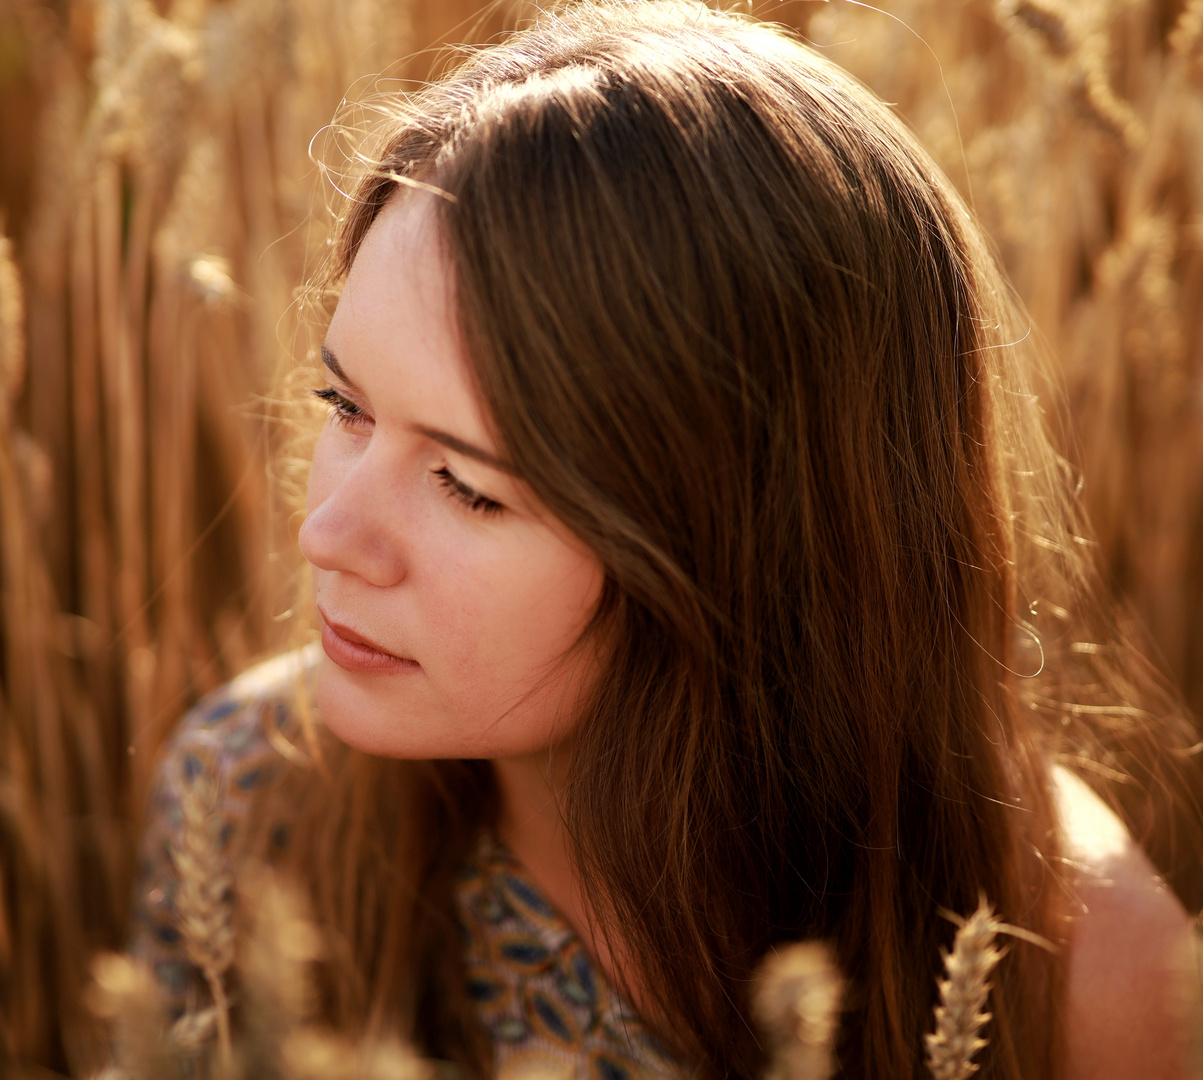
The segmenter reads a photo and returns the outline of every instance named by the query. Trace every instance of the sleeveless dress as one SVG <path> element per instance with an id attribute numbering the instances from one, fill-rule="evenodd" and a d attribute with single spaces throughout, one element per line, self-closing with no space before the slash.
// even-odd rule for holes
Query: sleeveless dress
<path id="1" fill-rule="evenodd" d="M 573 929 L 543 895 L 518 861 L 497 841 L 486 836 L 461 871 L 455 889 L 455 913 L 464 935 L 469 997 L 483 1026 L 492 1035 L 496 1073 L 503 1077 L 526 1065 L 578 1080 L 626 1080 L 641 1075 L 675 1077 L 681 1074 L 626 1002 L 610 989 Z M 238 834 L 245 829 L 259 792 L 278 776 L 298 727 L 295 712 L 299 683 L 321 655 L 315 646 L 262 663 L 207 697 L 183 718 L 158 764 L 137 868 L 130 953 L 149 965 L 177 1016 L 200 991 L 204 981 L 185 955 L 175 908 L 176 876 L 170 854 L 182 828 L 181 798 L 187 784 L 204 771 L 219 777 L 219 842 L 227 851 L 238 851 Z M 285 825 L 270 836 L 270 843 L 283 847 L 288 841 Z"/>

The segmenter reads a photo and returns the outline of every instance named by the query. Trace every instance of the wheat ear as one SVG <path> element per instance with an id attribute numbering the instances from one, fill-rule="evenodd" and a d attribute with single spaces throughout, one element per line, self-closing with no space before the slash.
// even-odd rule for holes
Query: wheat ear
<path id="1" fill-rule="evenodd" d="M 219 1010 L 217 1006 L 212 1006 L 198 1012 L 188 1012 L 172 1025 L 168 1034 L 170 1044 L 183 1055 L 195 1057 L 201 1053 L 211 1041 L 213 1036 L 217 1030 Z"/>
<path id="2" fill-rule="evenodd" d="M 223 978 L 231 965 L 234 953 L 234 933 L 232 923 L 232 883 L 218 840 L 220 821 L 215 812 L 218 799 L 218 783 L 209 771 L 202 771 L 184 790 L 181 805 L 183 821 L 180 843 L 173 847 L 172 858 L 179 878 L 176 903 L 178 923 L 188 957 L 201 971 L 209 987 L 216 1011 L 215 1021 L 223 1064 L 228 1068 L 232 1061 L 227 998 Z"/>
<path id="3" fill-rule="evenodd" d="M 335 1032 L 307 1026 L 296 1029 L 285 1036 L 280 1046 L 277 1075 L 284 1080 L 433 1080 L 430 1064 L 417 1056 L 412 1049 L 395 1040 L 379 1041 L 368 1038 L 355 1045 Z M 523 1072 L 505 1080 L 564 1080 L 575 1073 L 570 1064 L 555 1072 Z"/>
<path id="4" fill-rule="evenodd" d="M 289 1075 L 290 1063 L 285 1060 L 285 1047 L 304 1022 L 313 997 L 309 968 L 321 951 L 321 935 L 310 920 L 303 895 L 263 867 L 250 866 L 239 878 L 240 907 L 248 914 L 249 932 L 239 946 L 239 969 L 244 997 L 244 1037 L 239 1048 L 244 1075 Z"/>
<path id="5" fill-rule="evenodd" d="M 939 981 L 940 1004 L 935 1007 L 936 1030 L 925 1037 L 928 1069 L 935 1080 L 965 1080 L 981 1067 L 971 1060 L 988 1041 L 979 1034 L 992 1015 L 984 1010 L 990 990 L 989 975 L 1004 954 L 994 945 L 997 934 L 1008 927 L 994 916 L 991 906 L 983 896 L 976 911 L 967 919 L 949 916 L 959 925 L 951 952 L 942 952 L 947 978 Z"/>
<path id="6" fill-rule="evenodd" d="M 1065 57 L 1073 51 L 1073 37 L 1064 8 L 1058 3 L 1047 0 L 1018 0 L 1014 3 L 1002 5 L 1003 12 L 1012 16 L 1042 39 L 1054 55 Z"/>
<path id="7" fill-rule="evenodd" d="M 1203 40 L 1203 0 L 1190 0 L 1182 11 L 1168 40 L 1172 52 L 1188 60 L 1192 59 Z"/>
<path id="8" fill-rule="evenodd" d="M 815 940 L 789 946 L 772 955 L 763 963 L 753 1001 L 753 1013 L 769 1044 L 770 1061 L 765 1080 L 827 1080 L 835 1071 L 834 1042 L 844 990 L 844 981 L 827 945 Z"/>
<path id="9" fill-rule="evenodd" d="M 166 1038 L 167 1012 L 160 989 L 148 969 L 126 957 L 114 954 L 101 954 L 93 963 L 93 982 L 87 990 L 86 1002 L 95 1015 L 112 1023 L 116 1056 L 121 1065 L 116 1074 L 132 1080 L 164 1080 L 175 1074 L 174 1061 Z"/>

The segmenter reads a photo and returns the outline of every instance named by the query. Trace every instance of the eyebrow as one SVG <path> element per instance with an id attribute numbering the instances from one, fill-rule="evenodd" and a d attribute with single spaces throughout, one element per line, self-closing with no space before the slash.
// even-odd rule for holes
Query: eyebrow
<path id="1" fill-rule="evenodd" d="M 321 357 L 324 364 L 335 377 L 350 389 L 358 393 L 363 393 L 355 382 L 349 378 L 335 354 L 323 343 L 320 349 Z"/>
<path id="2" fill-rule="evenodd" d="M 518 471 L 512 464 L 497 456 L 449 433 L 425 425 L 411 424 L 410 429 L 466 457 L 477 461 L 506 474 L 516 476 Z M 356 383 L 348 377 L 337 357 L 324 343 L 320 351 L 323 362 L 333 375 L 349 389 L 356 393 L 363 393 Z"/>

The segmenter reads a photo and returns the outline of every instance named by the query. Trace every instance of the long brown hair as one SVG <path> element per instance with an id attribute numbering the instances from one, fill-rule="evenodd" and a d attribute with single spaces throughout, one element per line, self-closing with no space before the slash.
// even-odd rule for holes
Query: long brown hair
<path id="1" fill-rule="evenodd" d="M 1058 943 L 1066 935 L 1048 767 L 1057 756 L 1139 779 L 1177 799 L 1179 853 L 1195 857 L 1199 814 L 1165 745 L 1189 746 L 1194 735 L 1129 649 L 1096 620 L 1068 471 L 1049 445 L 1033 388 L 1027 327 L 966 207 L 896 116 L 843 72 L 780 30 L 699 3 L 575 4 L 473 57 L 422 93 L 396 100 L 341 218 L 327 282 L 341 280 L 380 207 L 415 187 L 435 190 L 470 362 L 498 441 L 540 500 L 602 558 L 607 586 L 590 631 L 607 642 L 607 663 L 577 723 L 562 813 L 600 932 L 621 938 L 662 1039 L 704 1077 L 754 1076 L 764 1062 L 747 1010 L 754 968 L 774 944 L 807 937 L 831 940 L 850 985 L 839 1049 L 841 1076 L 919 1077 L 941 954 L 953 931 L 940 909 L 969 912 L 983 891 L 1006 919 Z M 466 1009 L 449 900 L 455 868 L 497 807 L 487 762 L 390 763 L 339 749 L 320 798 L 307 798 L 299 858 L 338 946 L 328 988 L 331 1011 L 409 1027 L 427 1051 L 486 1070 L 489 1046 Z M 1064 958 L 1017 942 L 999 967 L 983 1077 L 1037 1080 L 1057 1072 Z M 1144 797 L 1127 807 L 1129 821 L 1162 821 L 1165 811 Z"/>

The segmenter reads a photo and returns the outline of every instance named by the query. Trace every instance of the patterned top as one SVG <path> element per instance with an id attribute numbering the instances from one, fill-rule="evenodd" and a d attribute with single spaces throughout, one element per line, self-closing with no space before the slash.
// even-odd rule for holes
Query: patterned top
<path id="1" fill-rule="evenodd" d="M 493 1039 L 496 1074 L 504 1078 L 529 1069 L 569 1080 L 625 1080 L 637 1076 L 678 1076 L 679 1071 L 639 1020 L 633 1009 L 608 987 L 574 931 L 546 899 L 518 861 L 497 840 L 486 836 L 459 875 L 455 899 L 464 942 L 469 997 Z M 294 711 L 300 682 L 312 671 L 321 651 L 313 647 L 263 663 L 206 698 L 182 720 L 158 766 L 137 873 L 131 953 L 149 964 L 177 1014 L 203 998 L 203 979 L 185 955 L 175 908 L 176 877 L 170 854 L 182 827 L 181 797 L 186 786 L 204 771 L 220 778 L 219 843 L 230 853 L 238 851 L 258 793 L 280 775 L 284 759 L 296 754 L 294 743 L 300 728 Z M 288 843 L 283 828 L 269 838 L 274 846 Z"/>

